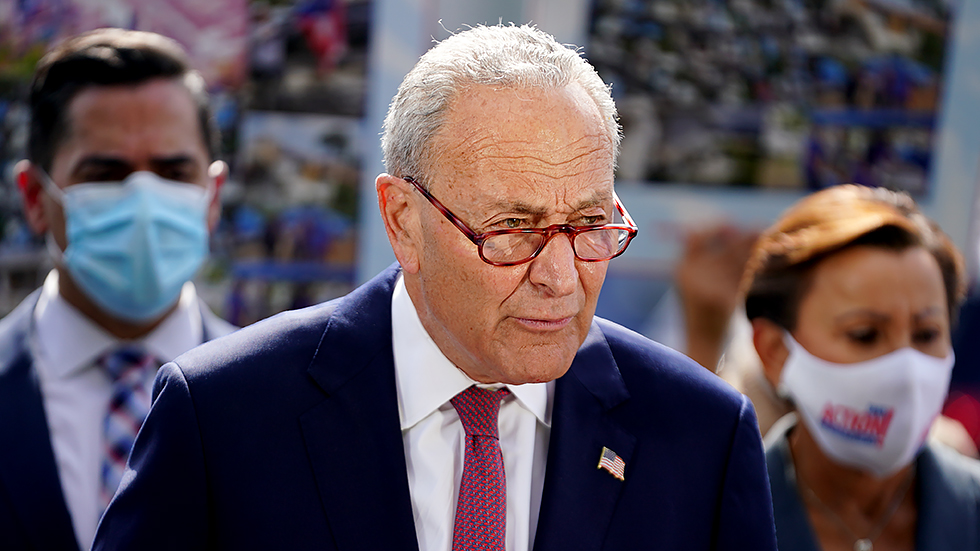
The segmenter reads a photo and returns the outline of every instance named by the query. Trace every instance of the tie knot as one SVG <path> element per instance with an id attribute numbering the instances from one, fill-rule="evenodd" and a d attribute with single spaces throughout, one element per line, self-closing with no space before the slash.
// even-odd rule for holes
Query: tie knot
<path id="1" fill-rule="evenodd" d="M 147 375 L 156 362 L 152 354 L 148 353 L 141 347 L 133 345 L 126 345 L 110 351 L 103 355 L 97 362 L 103 367 L 114 382 L 135 377 L 141 378 Z"/>
<path id="2" fill-rule="evenodd" d="M 451 403 L 456 410 L 462 423 L 467 436 L 474 435 L 498 438 L 498 426 L 497 419 L 502 398 L 510 394 L 509 390 L 502 388 L 496 391 L 480 388 L 476 386 L 471 386 L 451 399 Z"/>

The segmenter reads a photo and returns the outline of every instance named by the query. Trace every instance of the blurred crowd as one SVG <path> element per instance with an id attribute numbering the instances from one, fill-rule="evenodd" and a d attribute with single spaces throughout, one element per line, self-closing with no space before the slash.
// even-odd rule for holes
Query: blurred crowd
<path id="1" fill-rule="evenodd" d="M 924 189 L 951 9 L 948 3 L 939 1 L 889 2 L 856 0 L 780 1 L 747 0 L 738 2 L 654 0 L 601 0 L 594 3 L 588 56 L 616 94 L 624 125 L 623 153 L 617 175 L 626 181 L 675 182 L 816 189 L 852 181 L 921 193 Z"/>

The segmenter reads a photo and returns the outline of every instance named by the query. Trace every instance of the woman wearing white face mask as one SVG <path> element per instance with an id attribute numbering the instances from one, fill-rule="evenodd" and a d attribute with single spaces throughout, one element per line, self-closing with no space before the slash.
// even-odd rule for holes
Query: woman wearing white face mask
<path id="1" fill-rule="evenodd" d="M 964 285 L 962 259 L 945 234 L 919 212 L 910 197 L 880 189 L 841 185 L 813 194 L 794 205 L 759 239 L 745 274 L 746 310 L 753 327 L 753 340 L 769 382 L 796 406 L 798 422 L 781 422 L 767 452 L 779 550 L 980 550 L 980 463 L 927 443 L 925 438 L 945 399 L 953 362 L 949 329 Z"/>

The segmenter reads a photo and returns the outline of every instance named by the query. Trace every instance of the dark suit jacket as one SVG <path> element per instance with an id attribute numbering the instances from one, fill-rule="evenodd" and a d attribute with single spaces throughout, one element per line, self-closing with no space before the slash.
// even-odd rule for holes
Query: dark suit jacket
<path id="1" fill-rule="evenodd" d="M 273 317 L 193 350 L 162 368 L 155 385 L 155 403 L 131 454 L 132 479 L 121 488 L 100 524 L 95 550 L 162 549 L 416 550 L 417 546 L 397 404 L 391 333 L 391 293 L 399 271 L 393 267 L 341 300 Z M 684 357 L 612 323 L 597 319 L 567 374 L 556 382 L 551 433 L 535 550 L 740 549 L 775 550 L 774 528 L 761 441 L 750 402 L 727 385 Z M 603 446 L 613 449 L 626 463 L 624 483 L 597 467 Z"/>
<path id="2" fill-rule="evenodd" d="M 0 321 L 0 440 L 3 444 L 0 454 L 0 549 L 5 551 L 32 550 L 57 551 L 78 551 L 78 546 L 68 509 L 65 503 L 53 452 L 40 390 L 28 344 L 34 308 L 40 294 L 39 290 L 33 293 L 14 310 Z M 234 327 L 217 317 L 202 305 L 205 340 L 229 333 Z"/>
<path id="3" fill-rule="evenodd" d="M 915 549 L 925 551 L 980 551 L 980 463 L 941 446 L 929 444 L 916 459 L 916 485 L 914 492 L 918 509 Z M 783 433 L 767 451 L 766 455 L 775 509 L 778 542 L 780 551 L 819 551 L 819 547 L 794 479 L 788 476 L 786 467 L 792 460 L 787 438 Z"/>

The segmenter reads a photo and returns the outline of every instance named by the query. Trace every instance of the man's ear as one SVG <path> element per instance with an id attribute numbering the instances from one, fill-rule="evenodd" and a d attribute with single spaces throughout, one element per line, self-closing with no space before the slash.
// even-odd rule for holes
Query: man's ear
<path id="1" fill-rule="evenodd" d="M 380 211 L 389 240 L 397 260 L 406 273 L 413 274 L 418 272 L 420 264 L 419 258 L 420 252 L 418 212 L 415 207 L 415 202 L 411 200 L 412 189 L 410 184 L 399 178 L 383 173 L 376 178 L 376 187 Z"/>
<path id="2" fill-rule="evenodd" d="M 42 200 L 43 196 L 42 192 L 43 188 L 36 170 L 29 160 L 24 159 L 17 162 L 14 167 L 14 178 L 21 196 L 25 217 L 32 230 L 41 236 L 50 229 L 46 210 Z"/>
<path id="3" fill-rule="evenodd" d="M 208 169 L 208 176 L 213 180 L 214 184 L 213 194 L 208 208 L 207 219 L 209 232 L 213 232 L 217 226 L 220 219 L 221 211 L 220 191 L 227 178 L 229 168 L 225 162 L 219 160 L 212 163 Z"/>
<path id="4" fill-rule="evenodd" d="M 782 371 L 789 354 L 789 350 L 784 340 L 784 328 L 765 318 L 756 318 L 752 320 L 753 336 L 753 342 L 762 364 L 765 377 L 774 388 L 778 388 Z"/>

